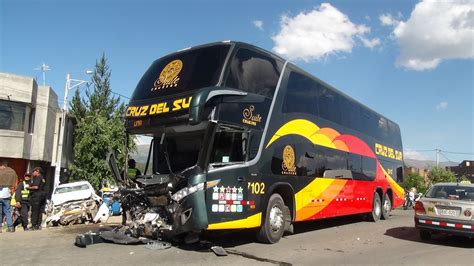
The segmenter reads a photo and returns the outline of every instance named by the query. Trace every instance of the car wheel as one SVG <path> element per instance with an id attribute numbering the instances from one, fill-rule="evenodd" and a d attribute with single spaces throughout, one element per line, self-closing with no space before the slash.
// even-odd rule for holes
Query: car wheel
<path id="1" fill-rule="evenodd" d="M 392 210 L 392 206 L 390 198 L 388 194 L 386 193 L 385 193 L 382 206 L 382 219 L 386 220 L 390 218 L 391 210 Z"/>
<path id="2" fill-rule="evenodd" d="M 279 194 L 272 194 L 269 200 L 264 218 L 264 221 L 258 233 L 257 234 L 257 238 L 259 242 L 270 244 L 276 243 L 280 240 L 283 235 L 285 226 L 284 211 L 285 206 L 283 200 Z"/>
<path id="3" fill-rule="evenodd" d="M 373 203 L 372 211 L 369 215 L 369 220 L 373 222 L 375 222 L 379 221 L 382 213 L 382 206 L 380 197 L 378 193 L 376 192 L 374 192 Z"/>
<path id="4" fill-rule="evenodd" d="M 426 240 L 430 240 L 431 238 L 431 233 L 428 231 L 424 230 L 420 230 L 420 233 L 419 231 L 421 239 Z"/>

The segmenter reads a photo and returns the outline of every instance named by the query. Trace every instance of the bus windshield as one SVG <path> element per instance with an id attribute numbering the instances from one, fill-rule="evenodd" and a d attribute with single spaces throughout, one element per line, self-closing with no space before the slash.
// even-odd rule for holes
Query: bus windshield
<path id="1" fill-rule="evenodd" d="M 139 82 L 132 96 L 132 100 L 141 100 L 179 94 L 210 86 L 214 86 L 218 83 L 227 54 L 230 48 L 230 44 L 221 44 L 195 49 L 185 50 L 159 59 L 153 62 Z"/>

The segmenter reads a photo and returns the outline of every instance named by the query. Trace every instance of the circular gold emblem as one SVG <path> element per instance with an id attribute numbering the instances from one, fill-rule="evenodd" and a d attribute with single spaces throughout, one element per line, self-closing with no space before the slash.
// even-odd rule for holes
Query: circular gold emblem
<path id="1" fill-rule="evenodd" d="M 295 154 L 294 150 L 290 145 L 286 145 L 284 148 L 283 153 L 283 164 L 282 166 L 283 170 L 288 171 L 295 171 Z"/>
<path id="2" fill-rule="evenodd" d="M 184 63 L 180 60 L 173 60 L 173 61 L 167 64 L 164 68 L 160 74 L 159 79 L 160 83 L 163 84 L 167 84 L 172 83 L 175 78 L 177 77 L 181 70 Z"/>

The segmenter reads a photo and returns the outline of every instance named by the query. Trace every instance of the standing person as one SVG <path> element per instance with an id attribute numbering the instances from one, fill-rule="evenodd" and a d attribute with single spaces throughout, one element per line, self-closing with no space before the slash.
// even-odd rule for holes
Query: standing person
<path id="1" fill-rule="evenodd" d="M 24 175 L 24 179 L 18 186 L 15 195 L 16 204 L 16 208 L 20 210 L 20 215 L 19 219 L 15 222 L 14 226 L 15 226 L 21 223 L 24 230 L 24 231 L 28 231 L 28 218 L 30 206 L 29 200 L 29 196 L 30 192 L 28 189 L 29 188 L 31 175 L 27 173 L 27 174 Z"/>
<path id="2" fill-rule="evenodd" d="M 12 168 L 8 167 L 8 162 L 3 160 L 0 166 L 0 233 L 3 225 L 3 218 L 4 216 L 8 227 L 7 232 L 15 232 L 13 225 L 11 214 L 10 206 L 11 200 L 11 192 L 16 182 L 17 177 L 16 173 Z"/>
<path id="3" fill-rule="evenodd" d="M 32 230 L 41 230 L 42 216 L 42 209 L 45 202 L 45 194 L 44 190 L 45 180 L 43 176 L 43 169 L 40 167 L 35 167 L 32 172 L 32 179 L 29 187 L 27 188 L 30 190 L 29 199 L 31 206 L 31 216 Z"/>

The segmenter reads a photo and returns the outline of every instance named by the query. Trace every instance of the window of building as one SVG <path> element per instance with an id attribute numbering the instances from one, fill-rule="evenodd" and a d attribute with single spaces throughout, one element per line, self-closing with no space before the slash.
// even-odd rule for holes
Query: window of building
<path id="1" fill-rule="evenodd" d="M 25 131 L 25 121 L 26 111 L 27 107 L 25 103 L 14 102 L 12 101 L 0 100 L 0 129 L 18 131 Z"/>
<path id="2" fill-rule="evenodd" d="M 30 109 L 29 118 L 28 133 L 34 133 L 35 114 L 36 109 L 34 108 L 32 108 Z"/>
<path id="3" fill-rule="evenodd" d="M 276 60 L 272 58 L 251 50 L 242 48 L 236 54 L 229 65 L 229 71 L 227 79 L 225 83 L 227 87 L 239 89 L 272 98 L 282 69 L 282 64 Z"/>

